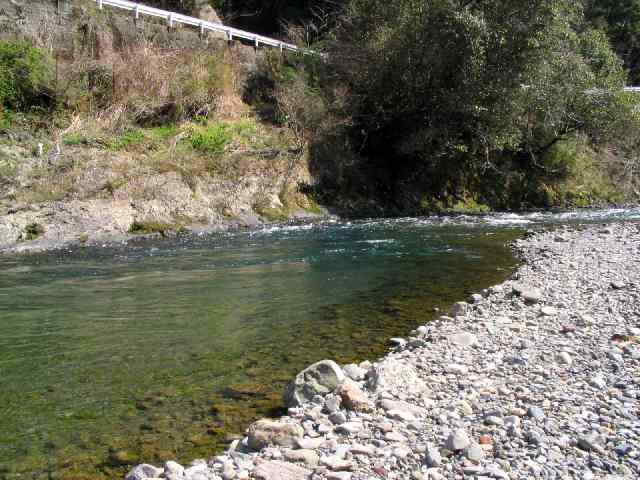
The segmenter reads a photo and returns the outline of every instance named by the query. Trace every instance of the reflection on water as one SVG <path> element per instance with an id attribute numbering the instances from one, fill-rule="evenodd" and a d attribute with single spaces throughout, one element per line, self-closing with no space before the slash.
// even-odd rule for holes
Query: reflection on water
<path id="1" fill-rule="evenodd" d="M 446 219 L 409 219 L 297 227 L 272 227 L 259 232 L 184 238 L 169 242 L 143 244 L 123 249 L 92 249 L 0 259 L 0 478 L 102 478 L 120 476 L 131 464 L 172 458 L 184 461 L 213 455 L 257 416 L 278 414 L 282 388 L 295 372 L 318 359 L 331 358 L 341 362 L 376 358 L 385 352 L 385 341 L 431 319 L 434 307 L 448 305 L 474 291 L 502 280 L 515 265 L 504 243 L 518 235 L 521 216 L 503 227 L 504 218 L 498 217 L 461 217 L 457 224 Z"/>

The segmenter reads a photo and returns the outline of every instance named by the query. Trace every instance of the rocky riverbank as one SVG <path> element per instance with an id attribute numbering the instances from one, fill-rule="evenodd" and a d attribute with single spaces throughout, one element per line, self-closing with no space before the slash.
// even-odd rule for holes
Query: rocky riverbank
<path id="1" fill-rule="evenodd" d="M 319 362 L 300 373 L 285 394 L 289 415 L 276 421 L 262 420 L 250 426 L 243 441 L 235 442 L 225 454 L 208 460 L 197 460 L 185 467 L 169 461 L 161 468 L 141 464 L 128 474 L 127 480 L 161 477 L 170 480 L 260 479 L 264 480 L 487 479 L 634 479 L 640 476 L 640 224 L 631 223 L 538 233 L 515 244 L 525 262 L 512 279 L 455 305 L 451 314 L 415 330 L 408 339 L 392 339 L 397 347 L 379 362 L 341 367 L 330 361 Z"/>

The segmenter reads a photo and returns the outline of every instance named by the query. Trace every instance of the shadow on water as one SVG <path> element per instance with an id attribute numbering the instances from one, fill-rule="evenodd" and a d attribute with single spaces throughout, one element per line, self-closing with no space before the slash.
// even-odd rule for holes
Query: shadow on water
<path id="1" fill-rule="evenodd" d="M 239 435 L 258 416 L 280 416 L 282 389 L 295 373 L 312 362 L 328 357 L 342 363 L 378 358 L 386 352 L 388 338 L 402 335 L 433 318 L 435 308 L 442 309 L 478 290 L 504 280 L 517 265 L 506 244 L 522 232 L 517 221 L 507 225 L 426 222 L 418 219 L 275 228 L 259 232 L 188 238 L 159 244 L 147 243 L 128 248 L 92 249 L 17 257 L 0 257 L 0 473 L 0 478 L 118 478 L 134 464 L 172 459 L 185 462 L 214 454 Z"/>

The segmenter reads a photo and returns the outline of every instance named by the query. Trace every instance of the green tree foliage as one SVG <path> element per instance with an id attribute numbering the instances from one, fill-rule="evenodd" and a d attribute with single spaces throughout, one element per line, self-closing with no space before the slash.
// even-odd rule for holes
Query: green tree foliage
<path id="1" fill-rule="evenodd" d="M 49 88 L 52 75 L 52 69 L 50 60 L 44 52 L 23 41 L 1 41 L 0 46 L 0 104 L 8 109 L 19 110 L 38 105 L 42 106 L 49 103 L 51 99 Z"/>
<path id="2" fill-rule="evenodd" d="M 629 82 L 635 85 L 640 84 L 640 0 L 585 0 L 585 13 L 587 18 L 594 26 L 607 32 L 618 55 L 624 60 L 625 66 L 629 71 Z"/>
<path id="3" fill-rule="evenodd" d="M 383 183 L 389 194 L 396 197 L 411 190 L 406 185 L 416 184 L 440 197 L 460 195 L 474 182 L 486 185 L 504 180 L 505 172 L 520 170 L 527 181 L 559 176 L 564 172 L 555 165 L 545 165 L 546 153 L 559 141 L 579 132 L 601 142 L 609 133 L 613 118 L 619 110 L 616 105 L 625 77 L 621 62 L 612 51 L 604 34 L 584 26 L 581 8 L 569 0 L 499 0 L 488 2 L 464 0 L 352 0 L 328 51 L 325 83 L 328 97 L 333 97 L 338 85 L 347 88 L 349 101 L 339 103 L 353 126 L 349 129 L 350 143 L 366 160 L 359 168 L 382 171 Z"/>

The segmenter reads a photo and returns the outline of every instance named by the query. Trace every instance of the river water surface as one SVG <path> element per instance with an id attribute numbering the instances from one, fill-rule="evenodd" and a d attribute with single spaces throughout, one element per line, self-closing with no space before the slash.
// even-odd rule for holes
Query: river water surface
<path id="1" fill-rule="evenodd" d="M 433 318 L 436 308 L 444 309 L 473 292 L 504 280 L 517 264 L 506 245 L 529 227 L 558 223 L 640 219 L 640 209 L 573 213 L 381 220 L 348 223 L 330 222 L 314 225 L 269 227 L 259 231 L 185 237 L 124 247 L 86 248 L 23 256 L 0 256 L 0 478 L 117 478 L 133 464 L 174 459 L 185 462 L 195 458 L 213 456 L 258 416 L 280 414 L 282 389 L 291 376 L 309 364 L 327 357 L 343 363 L 377 358 L 385 353 L 389 337 L 406 335 L 409 330 Z"/>

